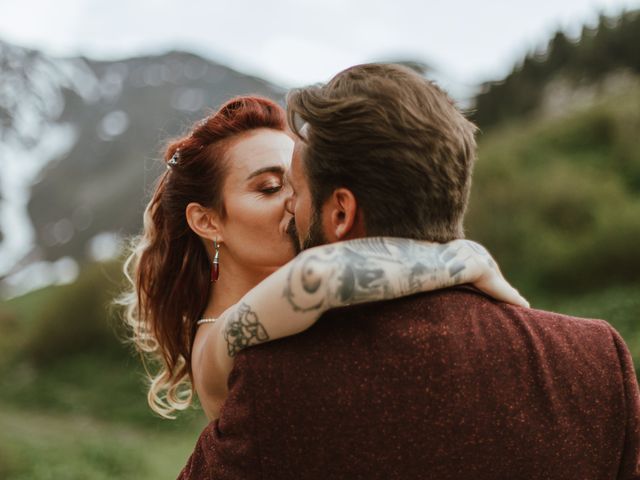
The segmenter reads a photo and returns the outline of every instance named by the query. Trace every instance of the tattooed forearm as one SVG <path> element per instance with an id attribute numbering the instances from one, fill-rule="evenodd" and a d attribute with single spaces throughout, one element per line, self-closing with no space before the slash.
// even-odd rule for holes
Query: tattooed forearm
<path id="1" fill-rule="evenodd" d="M 469 248 L 487 262 L 487 265 L 492 269 L 498 271 L 498 266 L 497 264 L 486 249 L 486 248 L 479 244 L 471 241 L 463 240 L 462 242 Z"/>
<path id="2" fill-rule="evenodd" d="M 461 240 L 444 244 L 427 243 L 408 239 L 371 237 L 333 245 L 330 251 L 317 249 L 312 253 L 307 251 L 294 261 L 283 294 L 294 310 L 299 312 L 318 311 L 340 306 L 399 297 L 423 291 L 432 290 L 462 283 L 468 278 L 470 264 L 484 258 L 491 268 L 494 264 L 489 254 L 482 246 L 466 240 Z"/>
<path id="3" fill-rule="evenodd" d="M 233 357 L 241 350 L 249 346 L 265 342 L 269 340 L 269 336 L 265 328 L 259 321 L 257 314 L 245 303 L 241 303 L 233 313 L 233 316 L 227 320 L 224 330 L 224 337 L 227 345 L 229 357 Z"/>

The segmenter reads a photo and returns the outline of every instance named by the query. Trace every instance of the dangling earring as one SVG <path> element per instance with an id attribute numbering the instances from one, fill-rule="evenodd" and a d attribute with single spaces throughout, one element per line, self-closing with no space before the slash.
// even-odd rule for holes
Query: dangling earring
<path id="1" fill-rule="evenodd" d="M 215 252 L 211 270 L 211 281 L 212 283 L 217 281 L 219 277 L 219 246 L 217 240 L 218 239 L 214 239 L 214 246 Z"/>

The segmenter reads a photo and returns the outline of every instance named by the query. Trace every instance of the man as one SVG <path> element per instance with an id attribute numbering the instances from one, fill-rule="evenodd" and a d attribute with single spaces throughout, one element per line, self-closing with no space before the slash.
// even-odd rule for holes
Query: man
<path id="1" fill-rule="evenodd" d="M 458 287 L 400 299 L 333 310 L 304 333 L 241 351 L 229 380 L 229 395 L 220 418 L 205 429 L 181 477 L 233 479 L 425 478 L 444 479 L 640 479 L 640 394 L 630 355 L 620 336 L 606 323 L 506 305 L 487 298 L 471 288 Z M 289 123 L 297 138 L 290 178 L 294 191 L 289 208 L 294 215 L 297 239 L 304 248 L 335 241 L 376 236 L 398 236 L 442 242 L 463 237 L 462 222 L 468 199 L 475 152 L 474 129 L 442 91 L 409 69 L 391 65 L 361 65 L 341 72 L 326 85 L 293 91 L 288 98 Z"/>

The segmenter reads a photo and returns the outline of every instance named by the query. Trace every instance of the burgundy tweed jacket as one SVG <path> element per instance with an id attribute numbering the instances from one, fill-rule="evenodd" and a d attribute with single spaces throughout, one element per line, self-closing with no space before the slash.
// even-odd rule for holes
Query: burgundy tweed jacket
<path id="1" fill-rule="evenodd" d="M 640 394 L 629 352 L 619 334 L 605 322 L 510 306 L 463 287 L 331 311 L 310 329 L 298 335 L 247 349 L 239 354 L 229 381 L 230 392 L 219 419 L 206 426 L 180 479 L 524 479 L 640 479 Z"/>

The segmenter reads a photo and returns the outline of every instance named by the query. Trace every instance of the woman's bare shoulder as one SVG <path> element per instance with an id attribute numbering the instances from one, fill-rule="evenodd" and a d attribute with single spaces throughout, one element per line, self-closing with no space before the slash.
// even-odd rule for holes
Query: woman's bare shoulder
<path id="1" fill-rule="evenodd" d="M 227 394 L 227 375 L 216 360 L 217 356 L 215 350 L 219 344 L 215 338 L 222 333 L 213 325 L 202 325 L 198 329 L 193 345 L 191 356 L 191 365 L 194 387 L 203 406 L 207 410 L 205 405 L 210 403 L 215 404 L 222 403 Z"/>

